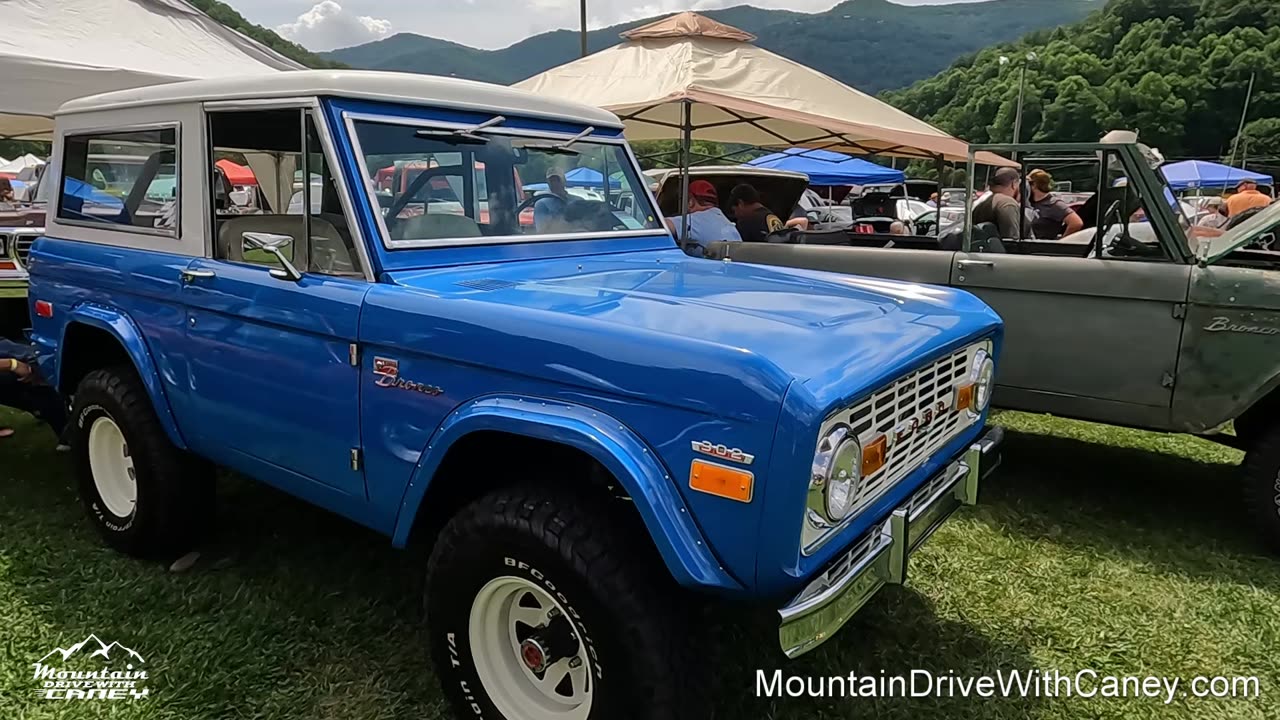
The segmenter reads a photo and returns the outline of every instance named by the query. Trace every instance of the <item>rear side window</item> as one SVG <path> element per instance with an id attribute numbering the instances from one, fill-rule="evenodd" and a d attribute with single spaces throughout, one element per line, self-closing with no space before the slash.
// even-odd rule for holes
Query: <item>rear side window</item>
<path id="1" fill-rule="evenodd" d="M 62 183 L 57 215 L 60 220 L 177 237 L 179 200 L 178 133 L 176 127 L 143 130 L 112 131 L 67 135 L 64 140 Z"/>

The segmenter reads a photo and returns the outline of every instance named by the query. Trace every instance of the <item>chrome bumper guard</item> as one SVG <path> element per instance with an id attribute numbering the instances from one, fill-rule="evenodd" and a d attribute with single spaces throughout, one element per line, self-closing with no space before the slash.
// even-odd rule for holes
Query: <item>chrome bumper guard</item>
<path id="1" fill-rule="evenodd" d="M 795 658 L 812 650 L 834 635 L 880 588 L 887 584 L 902 584 L 906 577 L 908 557 L 961 506 L 976 504 L 980 481 L 999 465 L 998 449 L 1003 440 L 1003 428 L 992 428 L 940 473 L 920 488 L 879 527 L 870 530 L 786 606 L 781 609 L 780 646 L 788 658 Z"/>

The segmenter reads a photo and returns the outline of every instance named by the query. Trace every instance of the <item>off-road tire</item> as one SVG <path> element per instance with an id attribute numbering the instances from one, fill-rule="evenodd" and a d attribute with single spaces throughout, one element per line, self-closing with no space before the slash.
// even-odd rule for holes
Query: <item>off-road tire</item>
<path id="1" fill-rule="evenodd" d="M 529 580 L 562 600 L 595 664 L 591 667 L 595 682 L 589 720 L 676 720 L 707 717 L 698 664 L 692 656 L 696 642 L 690 622 L 691 597 L 680 592 L 659 561 L 639 523 L 628 523 L 611 514 L 607 501 L 593 501 L 585 496 L 535 487 L 502 489 L 464 508 L 449 522 L 439 537 L 429 560 L 425 598 L 431 649 L 438 676 L 459 717 L 493 720 L 523 720 L 502 715 L 482 682 L 473 657 L 469 625 L 474 602 L 484 586 L 501 577 Z"/>
<path id="2" fill-rule="evenodd" d="M 133 367 L 123 366 L 93 371 L 84 377 L 75 392 L 68 440 L 72 448 L 79 494 L 90 520 L 108 545 L 131 556 L 170 561 L 190 551 L 210 526 L 214 509 L 213 468 L 173 446 L 160 423 L 147 393 Z M 89 446 L 90 430 L 96 421 L 104 417 L 114 422 L 124 437 L 128 454 L 132 459 L 136 482 L 136 502 L 125 516 L 117 515 L 106 504 L 93 475 Z"/>
<path id="3" fill-rule="evenodd" d="M 1247 453 L 1243 465 L 1243 488 L 1246 507 L 1267 545 L 1275 552 L 1280 553 L 1280 425 L 1261 432 L 1253 446 Z"/>

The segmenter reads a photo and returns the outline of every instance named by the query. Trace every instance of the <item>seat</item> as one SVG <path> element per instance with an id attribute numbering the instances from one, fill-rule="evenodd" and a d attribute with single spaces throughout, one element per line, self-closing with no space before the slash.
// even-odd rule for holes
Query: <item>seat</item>
<path id="1" fill-rule="evenodd" d="M 399 240 L 465 238 L 481 237 L 482 233 L 478 223 L 465 215 L 446 213 L 430 213 L 401 220 L 391 230 L 392 240 Z"/>
<path id="2" fill-rule="evenodd" d="M 310 271 L 336 275 L 357 273 L 348 242 L 333 223 L 320 216 L 310 216 L 311 243 L 301 242 L 304 218 L 300 215 L 234 215 L 221 221 L 217 236 L 217 257 L 237 262 L 263 263 L 267 260 L 261 257 L 246 259 L 243 244 L 243 235 L 247 232 L 258 232 L 289 236 L 293 239 L 293 244 L 282 252 L 291 262 Z"/>

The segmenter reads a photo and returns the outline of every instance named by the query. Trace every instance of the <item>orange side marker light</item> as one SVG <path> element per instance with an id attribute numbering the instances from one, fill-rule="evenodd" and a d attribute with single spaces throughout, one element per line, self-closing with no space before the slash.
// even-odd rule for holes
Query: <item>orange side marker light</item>
<path id="1" fill-rule="evenodd" d="M 750 472 L 701 460 L 692 460 L 689 483 L 692 489 L 743 503 L 750 503 L 753 496 L 754 475 Z"/>

